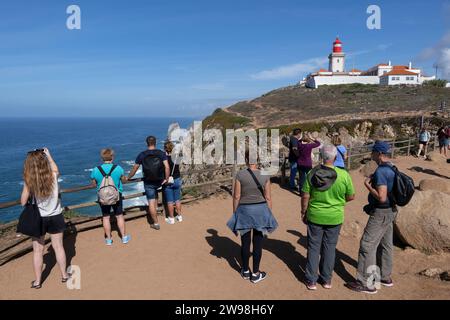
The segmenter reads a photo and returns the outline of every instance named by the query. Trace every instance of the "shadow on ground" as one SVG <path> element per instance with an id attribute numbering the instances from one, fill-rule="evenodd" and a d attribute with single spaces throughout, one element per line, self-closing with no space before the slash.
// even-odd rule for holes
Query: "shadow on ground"
<path id="1" fill-rule="evenodd" d="M 423 168 L 418 166 L 414 166 L 410 168 L 407 169 L 409 170 L 418 172 L 426 174 L 431 175 L 442 178 L 450 179 L 450 177 L 443 175 L 431 169 Z"/>

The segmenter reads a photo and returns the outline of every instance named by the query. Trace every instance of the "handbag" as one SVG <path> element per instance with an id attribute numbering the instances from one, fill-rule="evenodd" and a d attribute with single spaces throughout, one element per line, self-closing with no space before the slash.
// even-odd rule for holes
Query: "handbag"
<path id="1" fill-rule="evenodd" d="M 39 238 L 43 235 L 42 232 L 42 220 L 38 206 L 34 197 L 28 201 L 23 210 L 19 218 L 19 221 L 17 227 L 17 232 L 31 237 Z"/>

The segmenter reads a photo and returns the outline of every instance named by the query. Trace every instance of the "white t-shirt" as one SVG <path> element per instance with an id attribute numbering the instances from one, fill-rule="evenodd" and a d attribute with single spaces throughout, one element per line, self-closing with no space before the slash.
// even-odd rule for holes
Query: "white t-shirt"
<path id="1" fill-rule="evenodd" d="M 51 196 L 48 198 L 43 200 L 41 199 L 36 199 L 37 205 L 39 209 L 41 217 L 46 217 L 55 216 L 61 214 L 62 210 L 61 206 L 61 202 L 59 198 L 59 192 L 58 179 L 56 174 L 54 172 L 54 179 L 55 179 L 53 192 Z"/>

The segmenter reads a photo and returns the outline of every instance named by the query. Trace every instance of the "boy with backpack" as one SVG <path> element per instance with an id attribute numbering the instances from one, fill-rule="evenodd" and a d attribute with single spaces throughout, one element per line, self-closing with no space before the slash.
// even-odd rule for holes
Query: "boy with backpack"
<path id="1" fill-rule="evenodd" d="M 127 178 L 132 179 L 142 164 L 142 169 L 144 181 L 144 187 L 149 206 L 150 215 L 153 221 L 151 228 L 156 230 L 160 230 L 160 226 L 158 222 L 157 211 L 157 195 L 162 189 L 164 184 L 168 181 L 170 174 L 170 169 L 166 153 L 156 148 L 156 139 L 153 135 L 146 138 L 148 149 L 140 153 L 137 157 L 134 165 Z"/>
<path id="2" fill-rule="evenodd" d="M 103 226 L 105 233 L 105 241 L 106 245 L 111 246 L 113 242 L 112 238 L 110 218 L 112 214 L 116 217 L 117 223 L 122 239 L 122 243 L 126 244 L 130 241 L 131 237 L 126 234 L 125 226 L 125 222 L 123 214 L 123 198 L 122 196 L 123 188 L 122 184 L 126 182 L 127 178 L 125 177 L 123 168 L 117 165 L 113 164 L 114 158 L 114 151 L 111 149 L 103 149 L 100 154 L 104 164 L 93 169 L 91 175 L 92 185 L 97 187 L 98 202 L 101 208 L 103 219 Z"/>
<path id="3" fill-rule="evenodd" d="M 374 174 L 370 177 L 366 179 L 364 183 L 369 192 L 368 200 L 370 205 L 365 206 L 364 211 L 370 216 L 361 239 L 358 260 L 358 264 L 356 281 L 352 283 L 348 283 L 347 287 L 354 291 L 372 294 L 377 293 L 377 289 L 378 283 L 386 287 L 393 287 L 393 282 L 391 277 L 393 262 L 393 223 L 397 215 L 397 205 L 402 206 L 406 205 L 410 200 L 414 193 L 414 183 L 412 179 L 399 171 L 389 160 L 388 156 L 390 147 L 388 143 L 383 141 L 376 141 L 372 150 L 372 158 L 378 165 Z"/>

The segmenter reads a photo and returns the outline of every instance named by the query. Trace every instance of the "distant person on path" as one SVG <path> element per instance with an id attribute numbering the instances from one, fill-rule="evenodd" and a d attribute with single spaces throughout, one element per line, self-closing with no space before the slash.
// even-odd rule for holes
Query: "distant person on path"
<path id="1" fill-rule="evenodd" d="M 32 238 L 33 252 L 33 264 L 35 276 L 35 280 L 31 283 L 31 288 L 38 289 L 42 288 L 41 280 L 43 268 L 43 260 L 45 244 L 45 234 L 49 232 L 51 239 L 51 244 L 55 253 L 57 263 L 59 267 L 63 283 L 67 282 L 70 276 L 66 271 L 66 256 L 63 244 L 63 233 L 66 227 L 60 200 L 58 182 L 59 170 L 48 149 L 44 148 L 45 149 L 29 152 L 25 161 L 23 174 L 24 182 L 21 198 L 21 203 L 24 207 L 31 198 L 37 204 L 42 220 L 41 238 Z"/>
<path id="2" fill-rule="evenodd" d="M 331 281 L 335 263 L 336 247 L 341 227 L 344 220 L 344 207 L 347 202 L 354 200 L 355 191 L 353 185 L 352 180 L 348 172 L 334 165 L 338 153 L 337 148 L 333 145 L 328 144 L 323 146 L 321 153 L 323 164 L 312 169 L 307 176 L 306 182 L 303 187 L 303 192 L 301 204 L 301 217 L 303 222 L 307 224 L 307 252 L 306 279 L 305 283 L 308 290 L 317 290 L 316 282 L 318 282 L 326 289 L 332 289 Z"/>
<path id="3" fill-rule="evenodd" d="M 360 244 L 356 282 L 346 284 L 351 290 L 372 294 L 377 293 L 377 289 L 374 285 L 374 281 L 380 280 L 380 284 L 387 287 L 393 287 L 393 282 L 391 277 L 393 262 L 393 223 L 397 215 L 397 209 L 392 200 L 392 196 L 395 174 L 388 156 L 390 151 L 390 147 L 388 143 L 383 141 L 376 141 L 372 150 L 372 158 L 378 165 L 376 171 L 370 178 L 366 178 L 364 183 L 369 192 L 368 200 L 369 204 L 363 209 L 369 216 Z"/>
<path id="4" fill-rule="evenodd" d="M 312 150 L 319 147 L 321 143 L 317 140 L 313 140 L 309 132 L 307 136 L 304 135 L 302 139 L 298 142 L 298 150 L 299 156 L 297 162 L 299 174 L 299 190 L 301 196 L 302 194 L 302 190 L 306 177 L 307 173 L 312 169 Z"/>
<path id="5" fill-rule="evenodd" d="M 421 152 L 423 151 L 424 155 L 424 158 L 426 158 L 428 146 L 429 142 L 430 142 L 431 136 L 430 132 L 425 128 L 427 127 L 423 127 L 420 132 L 419 135 L 419 149 L 417 155 L 417 157 L 420 157 Z"/>
<path id="6" fill-rule="evenodd" d="M 449 146 L 449 135 L 447 135 L 449 128 L 447 127 L 442 126 L 438 131 L 437 134 L 438 137 L 440 154 L 444 154 L 447 158 L 447 150 Z"/>
<path id="7" fill-rule="evenodd" d="M 298 128 L 294 129 L 289 141 L 289 158 L 288 158 L 290 165 L 290 178 L 289 185 L 290 183 L 290 188 L 294 190 L 296 189 L 296 185 L 295 179 L 297 175 L 297 162 L 299 155 L 298 148 L 298 144 L 302 134 L 302 130 Z"/>
<path id="8" fill-rule="evenodd" d="M 448 125 L 445 130 L 445 134 L 447 139 L 447 148 L 450 152 L 450 125 Z"/>
<path id="9" fill-rule="evenodd" d="M 157 211 L 157 202 L 158 198 L 157 196 L 158 192 L 162 190 L 163 185 L 168 181 L 170 174 L 170 169 L 166 153 L 156 148 L 157 139 L 153 136 L 149 136 L 146 140 L 148 149 L 140 153 L 137 157 L 135 163 L 128 176 L 128 180 L 132 179 L 142 164 L 143 175 L 145 191 L 149 206 L 149 212 L 153 222 L 150 227 L 156 230 L 160 230 L 160 226 L 158 222 Z"/>
<path id="10" fill-rule="evenodd" d="M 103 164 L 93 169 L 91 175 L 92 185 L 97 188 L 98 200 L 102 213 L 103 219 L 102 217 L 106 245 L 111 246 L 113 243 L 111 229 L 111 221 L 110 217 L 114 215 L 117 221 L 117 225 L 119 229 L 123 244 L 130 242 L 130 235 L 126 235 L 125 221 L 123 213 L 123 184 L 128 180 L 124 175 L 124 171 L 121 166 L 113 164 L 114 158 L 114 151 L 108 148 L 101 150 L 100 155 L 103 161 Z"/>
<path id="11" fill-rule="evenodd" d="M 341 138 L 339 136 L 335 135 L 336 136 L 333 136 L 331 140 L 332 144 L 336 147 L 337 153 L 336 159 L 334 163 L 334 166 L 339 168 L 341 169 L 345 169 L 345 161 L 348 159 L 347 150 L 342 144 Z"/>
<path id="12" fill-rule="evenodd" d="M 170 176 L 166 185 L 164 189 L 165 200 L 167 204 L 169 216 L 165 221 L 170 224 L 174 224 L 175 220 L 182 223 L 181 193 L 182 189 L 182 182 L 179 165 L 177 159 L 172 159 L 171 155 L 174 148 L 174 146 L 172 142 L 169 141 L 164 144 L 164 147 L 168 161 L 170 169 Z M 174 217 L 174 213 L 175 207 L 177 214 L 176 218 Z"/>
<path id="13" fill-rule="evenodd" d="M 253 283 L 257 283 L 265 279 L 267 275 L 265 271 L 260 271 L 260 263 L 262 255 L 262 246 L 264 235 L 272 232 L 279 226 L 272 213 L 271 184 L 269 175 L 264 175 L 258 170 L 257 163 L 250 160 L 249 153 L 246 151 L 245 158 L 248 167 L 238 172 L 234 181 L 233 196 L 233 217 L 228 221 L 227 225 L 236 235 L 240 234 L 242 243 L 241 252 L 242 264 L 241 275 L 243 279 L 249 280 Z M 253 269 L 250 271 L 249 264 L 250 255 L 253 257 Z M 250 247 L 253 242 L 253 253 L 250 252 Z"/>

